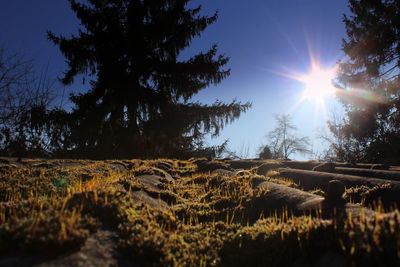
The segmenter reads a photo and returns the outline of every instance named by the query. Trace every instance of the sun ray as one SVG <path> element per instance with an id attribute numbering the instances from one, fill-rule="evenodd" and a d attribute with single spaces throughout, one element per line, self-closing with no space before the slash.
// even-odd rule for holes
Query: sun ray
<path id="1" fill-rule="evenodd" d="M 336 94 L 342 98 L 345 99 L 350 102 L 357 102 L 362 101 L 366 103 L 371 103 L 384 104 L 388 103 L 388 101 L 382 97 L 373 92 L 368 90 L 358 89 L 357 88 L 349 90 L 338 88 Z"/>
<path id="2" fill-rule="evenodd" d="M 305 88 L 302 95 L 307 100 L 313 101 L 317 103 L 323 103 L 326 97 L 334 96 L 336 89 L 333 83 L 333 79 L 335 78 L 336 70 L 335 68 L 325 70 L 314 64 L 313 64 L 311 72 L 307 75 L 298 77 L 299 81 L 305 84 Z"/>
<path id="3" fill-rule="evenodd" d="M 297 81 L 303 84 L 302 91 L 299 93 L 298 100 L 289 108 L 288 113 L 292 113 L 304 103 L 308 102 L 314 106 L 313 116 L 322 116 L 325 121 L 328 122 L 327 100 L 333 100 L 334 98 L 356 103 L 362 103 L 366 105 L 370 103 L 378 103 L 383 104 L 388 102 L 385 99 L 370 91 L 361 89 L 342 88 L 333 82 L 337 79 L 339 66 L 337 64 L 330 68 L 323 68 L 317 56 L 313 53 L 312 49 L 309 49 L 310 65 L 310 71 L 306 74 L 302 74 L 291 71 L 278 71 L 263 69 L 265 71 Z"/>

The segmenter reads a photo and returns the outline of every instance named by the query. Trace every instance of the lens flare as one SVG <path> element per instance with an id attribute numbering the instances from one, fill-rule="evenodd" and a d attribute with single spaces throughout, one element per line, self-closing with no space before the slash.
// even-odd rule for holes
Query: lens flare
<path id="1" fill-rule="evenodd" d="M 333 82 L 338 78 L 339 65 L 336 65 L 330 68 L 324 68 L 312 51 L 310 49 L 310 58 L 311 66 L 309 73 L 305 74 L 296 73 L 286 67 L 284 68 L 290 70 L 287 72 L 279 72 L 271 70 L 266 70 L 278 75 L 283 76 L 303 84 L 297 101 L 291 106 L 287 112 L 290 113 L 297 109 L 303 104 L 307 102 L 314 106 L 314 110 L 313 114 L 315 119 L 320 116 L 324 117 L 324 121 L 328 121 L 327 107 L 327 103 L 336 103 L 329 101 L 335 99 L 345 102 L 352 103 L 358 106 L 366 106 L 373 103 L 382 104 L 386 104 L 388 103 L 387 99 L 369 90 L 358 88 L 341 87 Z"/>
<path id="2" fill-rule="evenodd" d="M 294 105 L 289 108 L 288 113 L 291 113 L 304 103 L 308 102 L 314 106 L 313 116 L 315 121 L 319 120 L 318 117 L 322 116 L 324 121 L 328 121 L 327 107 L 326 102 L 333 99 L 341 90 L 340 88 L 336 88 L 333 81 L 336 79 L 338 69 L 337 65 L 331 68 L 323 68 L 319 62 L 313 57 L 311 57 L 311 67 L 309 73 L 305 74 L 285 72 L 280 72 L 272 71 L 276 74 L 295 80 L 305 85 L 301 87 L 301 92 L 298 99 Z"/>
<path id="3" fill-rule="evenodd" d="M 325 70 L 316 65 L 314 65 L 311 72 L 307 75 L 298 77 L 297 80 L 298 80 L 305 84 L 305 89 L 303 90 L 302 97 L 303 100 L 307 100 L 321 104 L 325 103 L 324 102 L 325 98 L 329 97 L 333 97 L 336 91 L 336 89 L 333 84 L 333 80 L 336 74 L 336 68 Z"/>

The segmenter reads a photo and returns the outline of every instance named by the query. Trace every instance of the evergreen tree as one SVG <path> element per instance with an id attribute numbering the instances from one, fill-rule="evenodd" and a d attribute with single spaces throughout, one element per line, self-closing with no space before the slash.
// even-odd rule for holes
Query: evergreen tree
<path id="1" fill-rule="evenodd" d="M 272 154 L 270 149 L 268 145 L 264 146 L 263 145 L 260 149 L 259 156 L 260 159 L 270 159 L 272 158 Z"/>
<path id="2" fill-rule="evenodd" d="M 48 37 L 58 46 L 67 60 L 68 68 L 62 80 L 63 84 L 72 84 L 78 75 L 86 75 L 93 78 L 90 91 L 70 98 L 76 106 L 72 112 L 71 135 L 71 145 L 79 155 L 98 157 L 131 157 L 135 156 L 148 157 L 181 157 L 196 149 L 203 149 L 203 139 L 205 134 L 217 135 L 226 123 L 230 123 L 250 107 L 250 103 L 242 104 L 235 101 L 227 104 L 218 101 L 211 105 L 190 102 L 191 98 L 201 90 L 209 86 L 218 84 L 230 74 L 230 69 L 222 69 L 228 62 L 229 58 L 217 54 L 217 45 L 212 46 L 207 52 L 197 54 L 184 61 L 179 55 L 189 45 L 193 38 L 200 35 L 208 26 L 217 20 L 217 13 L 211 16 L 200 16 L 201 7 L 191 9 L 187 7 L 189 0 L 89 0 L 84 4 L 74 0 L 69 0 L 72 9 L 81 23 L 82 27 L 77 35 L 67 38 L 49 32 Z"/>
<path id="3" fill-rule="evenodd" d="M 343 16 L 348 38 L 343 40 L 343 50 L 348 57 L 347 61 L 341 64 L 341 70 L 340 79 L 344 86 L 361 90 L 354 97 L 344 93 L 342 99 L 347 111 L 347 122 L 344 126 L 348 138 L 358 147 L 364 147 L 361 159 L 368 161 L 383 161 L 392 158 L 400 158 L 400 92 L 399 88 L 400 45 L 399 41 L 400 37 L 400 1 L 388 0 L 349 0 L 349 6 L 352 16 Z"/>

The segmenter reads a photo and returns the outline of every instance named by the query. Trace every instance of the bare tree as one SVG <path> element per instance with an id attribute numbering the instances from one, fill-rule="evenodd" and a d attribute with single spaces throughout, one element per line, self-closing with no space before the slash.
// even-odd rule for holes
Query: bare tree
<path id="1" fill-rule="evenodd" d="M 248 141 L 247 143 L 243 141 L 238 149 L 236 149 L 228 148 L 228 144 L 229 140 L 224 140 L 226 141 L 222 144 L 224 145 L 223 150 L 221 150 L 217 158 L 221 158 L 238 159 L 248 159 L 250 156 L 250 144 Z"/>
<path id="2" fill-rule="evenodd" d="M 297 153 L 304 154 L 309 154 L 311 150 L 307 148 L 310 145 L 308 137 L 300 137 L 296 136 L 293 132 L 297 130 L 297 127 L 290 122 L 291 119 L 289 115 L 285 114 L 280 115 L 275 115 L 276 124 L 277 124 L 275 129 L 269 132 L 267 136 L 270 142 L 268 146 L 271 152 L 273 158 L 284 158 L 286 159 L 293 154 Z"/>
<path id="3" fill-rule="evenodd" d="M 38 75 L 35 73 L 32 60 L 28 60 L 20 53 L 10 53 L 4 48 L 0 48 L 0 145 L 1 153 L 7 155 L 14 155 L 20 157 L 25 155 L 27 150 L 43 150 L 45 145 L 49 140 L 46 135 L 44 127 L 46 120 L 45 115 L 52 101 L 52 94 L 54 83 L 48 78 L 46 68 Z"/>
<path id="4" fill-rule="evenodd" d="M 28 104 L 29 99 L 26 93 L 26 87 L 33 82 L 31 74 L 33 68 L 32 61 L 24 59 L 21 55 L 16 53 L 8 55 L 5 48 L 0 48 L 0 121 L 4 123 L 12 118 L 17 112 L 17 111 Z"/>

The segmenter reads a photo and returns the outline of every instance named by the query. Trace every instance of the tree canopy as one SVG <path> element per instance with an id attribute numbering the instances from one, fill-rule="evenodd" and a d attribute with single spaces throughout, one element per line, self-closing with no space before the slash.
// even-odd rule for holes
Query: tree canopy
<path id="1" fill-rule="evenodd" d="M 71 147 L 77 154 L 95 157 L 183 157 L 192 151 L 204 149 L 203 137 L 208 133 L 216 136 L 224 126 L 237 118 L 250 107 L 249 103 L 242 104 L 235 101 L 227 104 L 217 101 L 210 105 L 190 101 L 193 96 L 210 85 L 217 85 L 230 74 L 230 69 L 224 69 L 230 58 L 217 54 L 217 45 L 213 45 L 208 51 L 197 54 L 185 60 L 180 56 L 181 52 L 189 46 L 194 37 L 199 36 L 206 28 L 217 20 L 218 12 L 209 17 L 200 15 L 201 7 L 187 8 L 188 0 L 89 0 L 83 3 L 73 0 L 69 0 L 71 7 L 81 24 L 78 34 L 69 38 L 49 32 L 47 37 L 57 45 L 67 60 L 68 68 L 61 79 L 64 84 L 71 84 L 81 75 L 90 80 L 90 91 L 70 97 L 75 106 L 71 115 L 72 119 L 70 127 Z"/>
<path id="2" fill-rule="evenodd" d="M 356 93 L 351 95 L 344 93 L 341 98 L 346 108 L 347 118 L 340 134 L 345 134 L 348 141 L 358 148 L 359 153 L 357 159 L 368 161 L 383 161 L 400 157 L 400 92 L 399 88 L 400 74 L 399 70 L 400 62 L 400 45 L 398 41 L 400 37 L 400 2 L 391 0 L 377 0 L 373 1 L 361 0 L 349 0 L 350 16 L 344 15 L 344 20 L 347 36 L 343 41 L 342 47 L 348 59 L 340 64 L 340 81 L 345 88 L 352 88 Z"/>

